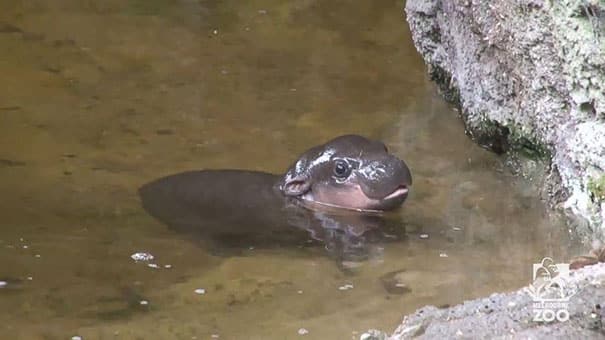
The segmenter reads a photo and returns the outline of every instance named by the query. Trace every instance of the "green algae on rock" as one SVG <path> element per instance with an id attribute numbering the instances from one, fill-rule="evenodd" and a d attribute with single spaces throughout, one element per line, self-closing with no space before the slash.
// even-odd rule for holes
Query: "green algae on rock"
<path id="1" fill-rule="evenodd" d="M 605 201 L 605 175 L 601 175 L 600 177 L 596 178 L 590 178 L 587 185 L 587 188 L 590 193 L 593 200 L 600 203 Z"/>

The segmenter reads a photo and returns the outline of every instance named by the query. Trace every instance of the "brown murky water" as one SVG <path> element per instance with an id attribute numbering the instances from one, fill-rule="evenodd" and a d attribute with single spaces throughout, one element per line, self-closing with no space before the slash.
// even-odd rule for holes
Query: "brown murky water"
<path id="1" fill-rule="evenodd" d="M 574 245 L 562 221 L 548 214 L 537 196 L 540 181 L 513 177 L 500 158 L 474 145 L 465 135 L 457 114 L 440 99 L 411 43 L 399 0 L 357 2 L 304 0 L 292 1 L 200 1 L 186 0 L 28 1 L 6 0 L 0 6 L 0 190 L 0 282 L 0 335 L 4 338 L 66 339 L 78 334 L 86 339 L 132 338 L 227 339 L 348 339 L 369 328 L 392 330 L 404 315 L 425 304 L 453 304 L 497 290 L 511 290 L 530 282 L 531 264 L 546 255 L 565 260 Z M 145 182 L 170 173 L 203 168 L 242 168 L 280 173 L 304 149 L 342 133 L 358 133 L 383 140 L 413 168 L 415 186 L 406 206 L 394 216 L 408 236 L 404 241 L 385 245 L 379 254 L 347 276 L 322 252 L 299 249 L 254 249 L 241 256 L 217 257 L 150 218 L 142 209 L 135 190 Z M 389 295 L 378 278 L 399 269 L 410 293 Z M 140 250 L 154 254 L 158 269 L 131 260 L 130 255 Z M 338 290 L 347 283 L 354 289 Z M 299 336 L 301 327 L 310 332 Z"/>

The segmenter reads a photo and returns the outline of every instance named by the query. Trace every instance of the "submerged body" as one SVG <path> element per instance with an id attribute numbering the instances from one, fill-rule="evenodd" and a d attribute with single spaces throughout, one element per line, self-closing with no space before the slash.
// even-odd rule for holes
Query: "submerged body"
<path id="1" fill-rule="evenodd" d="M 409 170 L 403 161 L 390 154 L 382 142 L 372 141 L 360 136 L 348 135 L 335 138 L 327 143 L 313 148 L 304 153 L 283 176 L 259 172 L 236 170 L 207 170 L 186 172 L 162 178 L 144 185 L 139 191 L 145 209 L 153 216 L 176 230 L 193 235 L 202 240 L 218 244 L 220 248 L 234 248 L 316 243 L 335 244 L 343 256 L 343 249 L 362 244 L 368 239 L 380 238 L 376 232 L 381 222 L 376 212 L 398 208 L 405 200 L 412 182 Z"/>

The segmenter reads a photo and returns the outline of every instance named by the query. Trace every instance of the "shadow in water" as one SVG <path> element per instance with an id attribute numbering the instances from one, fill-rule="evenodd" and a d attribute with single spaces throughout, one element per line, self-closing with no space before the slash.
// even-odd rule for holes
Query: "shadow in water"
<path id="1" fill-rule="evenodd" d="M 308 247 L 324 246 L 327 255 L 335 259 L 342 269 L 343 262 L 363 261 L 381 252 L 381 244 L 404 239 L 405 229 L 401 226 L 389 226 L 384 215 L 357 212 L 339 209 L 321 211 L 308 209 L 296 199 L 285 197 L 274 187 L 280 177 L 266 173 L 231 170 L 215 171 L 192 171 L 169 176 L 151 182 L 138 189 L 145 211 L 174 230 L 208 247 L 213 253 L 224 256 L 234 255 L 251 248 Z"/>

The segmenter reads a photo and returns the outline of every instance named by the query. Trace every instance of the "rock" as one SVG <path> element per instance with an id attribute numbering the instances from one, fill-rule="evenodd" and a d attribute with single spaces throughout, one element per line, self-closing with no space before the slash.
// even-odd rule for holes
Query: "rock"
<path id="1" fill-rule="evenodd" d="M 470 1 L 408 0 L 406 4 L 407 18 L 415 45 L 427 64 L 430 76 L 438 83 L 446 99 L 459 103 L 468 132 L 481 144 L 499 153 L 514 149 L 549 159 L 552 163 L 547 178 L 547 186 L 544 192 L 552 205 L 565 208 L 580 232 L 605 232 L 605 201 L 590 190 L 589 184 L 605 180 L 605 33 L 605 1 L 576 1 L 566 0 L 551 2 L 532 0 L 484 0 Z"/>
<path id="2" fill-rule="evenodd" d="M 360 340 L 386 340 L 388 336 L 387 334 L 379 330 L 373 329 L 371 329 L 366 332 L 360 335 Z"/>
<path id="3" fill-rule="evenodd" d="M 562 322 L 555 321 L 550 323 L 534 321 L 536 314 L 534 307 L 535 302 L 529 293 L 529 287 L 515 292 L 503 294 L 493 294 L 486 298 L 473 300 L 448 308 L 442 309 L 432 306 L 423 307 L 412 314 L 405 316 L 403 322 L 388 339 L 394 340 L 415 338 L 422 339 L 445 339 L 459 337 L 473 339 L 509 337 L 525 339 L 548 339 L 553 338 L 600 339 L 605 333 L 604 321 L 605 316 L 601 307 L 605 301 L 605 263 L 601 263 L 573 271 L 563 280 L 565 288 L 577 293 L 569 298 L 569 302 L 563 307 L 569 314 L 569 319 Z M 553 292 L 557 292 L 558 287 L 550 287 Z"/>

